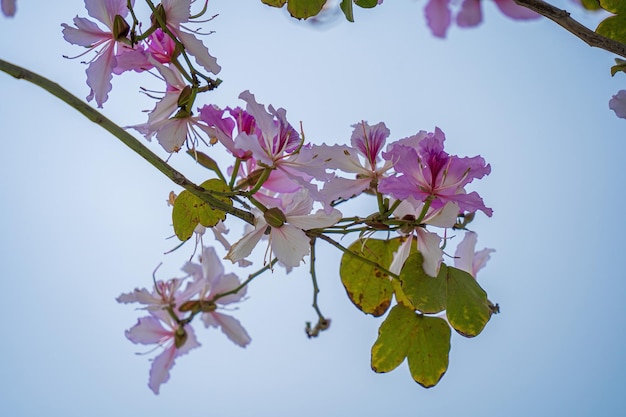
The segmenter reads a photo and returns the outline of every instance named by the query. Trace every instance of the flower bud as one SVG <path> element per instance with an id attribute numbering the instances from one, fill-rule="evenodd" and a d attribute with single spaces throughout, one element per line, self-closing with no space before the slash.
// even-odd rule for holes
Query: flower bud
<path id="1" fill-rule="evenodd" d="M 284 213 L 278 208 L 269 208 L 264 214 L 264 218 L 270 226 L 278 228 L 282 226 L 286 223 L 286 217 Z"/>
<path id="2" fill-rule="evenodd" d="M 121 15 L 116 15 L 114 19 L 112 33 L 115 40 L 119 40 L 125 38 L 128 34 L 131 28 Z"/>
<path id="3" fill-rule="evenodd" d="M 164 23 L 165 21 L 166 23 L 166 15 L 165 10 L 162 4 L 158 4 L 155 10 L 155 11 L 151 17 L 151 20 L 152 26 L 159 27 L 160 27 L 158 20 L 155 16 L 155 15 L 160 17 Z"/>
<path id="4" fill-rule="evenodd" d="M 185 331 L 184 327 L 181 326 L 176 329 L 174 337 L 174 341 L 175 345 L 176 348 L 180 348 L 184 345 L 187 340 L 188 336 L 186 331 Z"/>
<path id="5" fill-rule="evenodd" d="M 179 95 L 177 103 L 178 107 L 182 108 L 186 108 L 190 107 L 193 103 L 192 102 L 193 94 L 192 88 L 188 85 L 182 89 L 182 90 Z"/>

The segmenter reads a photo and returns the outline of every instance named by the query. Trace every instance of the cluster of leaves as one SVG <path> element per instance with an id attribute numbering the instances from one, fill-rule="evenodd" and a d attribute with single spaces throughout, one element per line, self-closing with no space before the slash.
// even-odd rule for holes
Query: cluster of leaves
<path id="1" fill-rule="evenodd" d="M 280 8 L 287 4 L 287 9 L 292 17 L 299 19 L 306 19 L 318 15 L 328 3 L 327 0 L 260 0 L 265 4 L 271 6 Z M 372 8 L 383 2 L 381 0 L 341 0 L 340 7 L 346 18 L 349 22 L 354 22 L 353 7 L 354 4 L 362 8 Z"/>

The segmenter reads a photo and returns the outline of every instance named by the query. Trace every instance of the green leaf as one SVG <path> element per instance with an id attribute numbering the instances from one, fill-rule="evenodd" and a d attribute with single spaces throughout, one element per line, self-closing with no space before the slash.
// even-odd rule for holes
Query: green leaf
<path id="1" fill-rule="evenodd" d="M 352 0 L 342 0 L 340 6 L 341 9 L 345 16 L 348 21 L 353 22 L 354 22 L 353 11 L 353 5 Z"/>
<path id="2" fill-rule="evenodd" d="M 615 14 L 626 13 L 626 2 L 623 0 L 599 0 L 600 6 L 604 9 L 610 12 Z"/>
<path id="3" fill-rule="evenodd" d="M 378 5 L 378 1 L 376 0 L 354 0 L 354 3 L 360 7 L 365 8 L 372 8 Z"/>
<path id="4" fill-rule="evenodd" d="M 423 260 L 421 253 L 417 252 L 410 255 L 407 259 L 400 273 L 400 279 L 402 290 L 413 306 L 421 312 L 434 314 L 443 311 L 446 307 L 446 266 L 442 264 L 439 274 L 436 278 L 428 276 L 424 271 L 422 266 Z"/>
<path id="5" fill-rule="evenodd" d="M 305 19 L 316 15 L 319 13 L 326 2 L 326 0 L 288 0 L 287 7 L 288 11 L 294 18 L 301 19 Z"/>
<path id="6" fill-rule="evenodd" d="M 613 76 L 618 72 L 626 72 L 626 61 L 618 58 L 615 59 L 617 65 L 612 66 L 611 69 L 611 75 Z"/>
<path id="7" fill-rule="evenodd" d="M 379 316 L 385 313 L 389 307 L 393 293 L 393 287 L 389 276 L 379 268 L 345 252 L 340 262 L 340 277 L 350 299 L 359 309 L 365 313 Z M 391 263 L 393 254 L 399 246 L 399 239 L 386 240 L 370 239 L 359 239 L 348 248 L 351 252 L 376 263 L 384 268 L 388 268 Z"/>
<path id="8" fill-rule="evenodd" d="M 279 7 L 277 8 L 283 7 L 287 0 L 260 0 L 265 4 L 274 7 Z"/>
<path id="9" fill-rule="evenodd" d="M 582 0 L 581 4 L 585 9 L 590 10 L 598 10 L 601 8 L 599 0 Z"/>
<path id="10" fill-rule="evenodd" d="M 487 298 L 487 295 L 474 278 L 468 273 L 462 270 L 448 266 L 447 269 L 447 306 L 446 315 L 451 326 L 460 334 L 467 337 L 473 337 L 478 335 L 483 329 L 490 318 L 491 314 L 490 304 Z"/>
<path id="11" fill-rule="evenodd" d="M 378 337 L 372 348 L 371 355 L 371 366 L 374 371 L 380 373 L 388 372 L 398 367 L 407 356 L 410 371 L 414 381 L 427 388 L 436 385 L 446 371 L 449 363 L 449 356 L 451 331 L 445 320 L 437 317 L 429 317 L 417 314 L 412 309 L 398 303 L 391 311 L 379 328 Z"/>
<path id="12" fill-rule="evenodd" d="M 600 23 L 597 28 L 596 32 L 601 35 L 619 42 L 626 43 L 626 12 L 622 14 L 609 17 Z"/>
<path id="13" fill-rule="evenodd" d="M 449 361 L 451 331 L 449 326 L 444 319 L 438 317 L 416 316 L 418 323 L 414 341 L 412 340 L 411 347 L 407 356 L 410 371 L 412 376 L 415 381 L 426 388 L 434 387 L 445 373 L 448 367 Z"/>
<path id="14" fill-rule="evenodd" d="M 186 241 L 192 236 L 194 231 L 198 224 L 208 227 L 214 226 L 221 220 L 226 219 L 226 213 L 220 210 L 213 208 L 207 203 L 185 190 L 176 198 L 172 212 L 172 218 L 174 230 L 177 237 L 182 241 Z M 216 179 L 211 179 L 199 185 L 206 190 L 211 191 L 225 192 L 229 191 L 227 184 L 220 180 Z M 216 196 L 216 198 L 232 206 L 232 202 L 228 197 Z"/>
<path id="15" fill-rule="evenodd" d="M 396 368 L 403 362 L 407 355 L 411 345 L 411 341 L 414 331 L 416 314 L 413 310 L 398 303 L 390 312 L 381 325 L 378 331 L 378 337 L 372 347 L 371 356 L 371 366 L 374 371 L 378 373 L 390 372 Z"/>

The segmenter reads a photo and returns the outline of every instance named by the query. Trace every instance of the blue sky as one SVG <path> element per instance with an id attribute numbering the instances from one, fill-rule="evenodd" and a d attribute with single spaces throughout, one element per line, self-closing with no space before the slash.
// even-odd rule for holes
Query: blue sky
<path id="1" fill-rule="evenodd" d="M 153 268 L 161 261 L 160 277 L 177 276 L 191 248 L 163 256 L 174 245 L 166 195 L 177 187 L 107 133 L 38 88 L 0 73 L 0 116 L 5 154 L 0 169 L 0 187 L 5 202 L 0 210 L 0 256 L 4 294 L 0 307 L 5 333 L 0 349 L 0 409 L 3 415 L 134 416 L 200 413 L 227 416 L 375 416 L 386 412 L 419 415 L 593 416 L 620 414 L 626 366 L 624 243 L 622 227 L 626 122 L 608 109 L 608 99 L 625 85 L 623 76 L 610 77 L 613 55 L 587 46 L 549 21 L 516 23 L 501 15 L 490 1 L 484 6 L 485 22 L 475 30 L 451 29 L 446 40 L 433 39 L 425 26 L 422 1 L 389 1 L 372 11 L 357 10 L 355 24 L 339 21 L 321 29 L 291 21 L 283 11 L 268 8 L 256 0 L 211 0 L 209 8 L 220 16 L 202 26 L 216 32 L 204 40 L 223 68 L 220 77 L 225 81 L 210 98 L 220 106 L 240 105 L 239 92 L 249 89 L 259 102 L 285 108 L 292 123 L 302 121 L 307 138 L 315 143 L 346 143 L 356 121 L 385 122 L 393 140 L 439 126 L 447 135 L 447 151 L 463 156 L 481 155 L 492 165 L 492 174 L 474 185 L 494 212 L 493 218 L 478 217 L 473 226 L 479 235 L 479 246 L 497 249 L 478 279 L 502 311 L 475 340 L 453 335 L 450 367 L 439 385 L 427 391 L 412 381 L 405 363 L 389 374 L 372 373 L 368 360 L 381 320 L 361 314 L 348 300 L 338 278 L 339 253 L 320 245 L 320 305 L 334 323 L 319 339 L 307 340 L 302 325 L 316 316 L 310 307 L 311 285 L 306 270 L 262 276 L 249 287 L 248 298 L 235 313 L 250 333 L 253 344 L 240 350 L 216 330 L 200 331 L 203 347 L 179 359 L 158 397 L 147 388 L 150 353 L 126 340 L 123 333 L 142 313 L 114 302 L 119 293 L 150 285 Z M 16 18 L 0 20 L 0 56 L 57 81 L 79 97 L 87 96 L 83 64 L 61 56 L 78 54 L 78 49 L 62 40 L 60 24 L 85 13 L 80 0 L 60 2 L 19 1 Z M 133 75 L 115 79 L 104 113 L 122 126 L 141 123 L 153 102 L 137 92 L 146 79 Z M 207 175 L 180 154 L 170 161 L 197 183 Z M 594 27 L 597 19 L 562 1 L 582 21 Z M 164 156 L 157 143 L 151 149 Z"/>

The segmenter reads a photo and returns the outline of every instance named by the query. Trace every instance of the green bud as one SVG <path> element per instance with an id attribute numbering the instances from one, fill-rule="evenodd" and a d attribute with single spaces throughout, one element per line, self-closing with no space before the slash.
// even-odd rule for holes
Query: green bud
<path id="1" fill-rule="evenodd" d="M 214 311 L 217 309 L 217 305 L 212 301 L 200 301 L 200 311 L 204 312 L 205 313 L 209 313 Z"/>
<path id="2" fill-rule="evenodd" d="M 128 34 L 130 30 L 130 27 L 126 21 L 120 15 L 116 15 L 114 19 L 112 32 L 114 39 L 119 40 L 125 38 Z"/>
<path id="3" fill-rule="evenodd" d="M 183 88 L 183 89 L 179 95 L 177 103 L 179 108 L 187 108 L 191 107 L 192 103 L 193 94 L 192 88 L 188 85 Z"/>
<path id="4" fill-rule="evenodd" d="M 179 307 L 179 311 L 182 312 L 193 312 L 198 311 L 200 307 L 198 301 L 197 301 L 190 300 L 185 302 Z"/>
<path id="5" fill-rule="evenodd" d="M 276 227 L 278 228 L 282 226 L 286 223 L 286 217 L 284 213 L 280 209 L 276 208 L 269 208 L 264 214 L 264 218 L 271 227 Z"/>
<path id="6" fill-rule="evenodd" d="M 175 346 L 176 348 L 180 348 L 184 345 L 187 340 L 188 336 L 186 331 L 185 330 L 183 326 L 177 328 L 174 337 Z"/>
<path id="7" fill-rule="evenodd" d="M 158 16 L 163 20 L 161 21 L 167 22 L 166 17 L 165 10 L 162 4 L 160 4 L 156 7 L 155 11 L 151 17 L 151 22 L 152 26 L 159 27 L 160 27 L 158 20 L 154 15 Z"/>

